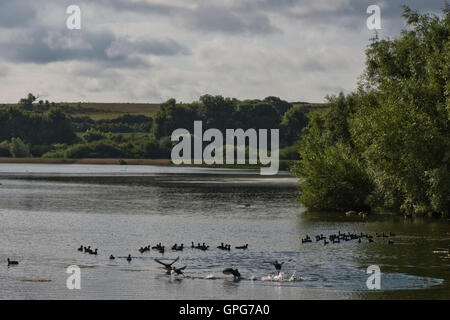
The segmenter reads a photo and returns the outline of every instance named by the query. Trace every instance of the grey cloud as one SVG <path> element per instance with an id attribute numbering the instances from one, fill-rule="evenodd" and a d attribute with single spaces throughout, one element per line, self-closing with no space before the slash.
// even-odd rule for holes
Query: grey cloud
<path id="1" fill-rule="evenodd" d="M 325 16 L 337 14 L 344 16 L 353 16 L 366 14 L 366 10 L 369 5 L 381 5 L 384 16 L 395 17 L 399 18 L 402 11 L 402 5 L 406 5 L 410 7 L 414 10 L 424 11 L 439 12 L 444 6 L 446 0 L 429 0 L 425 1 L 421 0 L 357 0 L 342 1 L 342 5 L 336 6 L 332 5 L 337 1 L 297 0 L 255 0 L 238 3 L 238 7 L 245 11 L 254 10 L 264 11 L 266 12 L 271 11 L 288 13 L 295 7 L 302 7 L 306 9 L 316 8 L 308 11 L 303 16 L 307 16 L 315 12 L 317 15 L 321 14 Z M 318 3 L 322 5 L 313 6 Z"/>
<path id="2" fill-rule="evenodd" d="M 53 31 L 40 27 L 23 33 L 21 37 L 15 38 L 13 42 L 4 43 L 0 43 L 0 56 L 9 61 L 31 63 L 44 64 L 53 62 L 74 60 L 81 61 L 91 61 L 103 63 L 107 67 L 125 68 L 142 67 L 148 66 L 148 63 L 140 56 L 145 55 L 166 55 L 187 54 L 189 50 L 174 40 L 166 39 L 153 39 L 133 41 L 127 38 L 121 38 L 108 31 L 96 32 L 88 32 L 84 30 L 69 30 L 65 29 L 57 31 Z"/>
<path id="3" fill-rule="evenodd" d="M 191 7 L 187 5 L 182 6 L 161 4 L 156 4 L 141 0 L 131 2 L 127 1 L 117 0 L 108 1 L 104 0 L 98 0 L 93 3 L 100 5 L 104 5 L 119 11 L 123 10 L 137 14 L 144 14 L 163 15 L 180 22 L 183 27 L 193 30 L 205 32 L 212 32 L 230 34 L 270 34 L 282 31 L 273 25 L 267 15 L 249 11 L 245 12 L 236 8 L 221 4 L 197 3 L 195 7 Z"/>
<path id="4" fill-rule="evenodd" d="M 327 68 L 324 64 L 320 62 L 316 59 L 307 59 L 302 65 L 302 69 L 303 71 L 312 72 L 324 72 L 328 69 Z"/>
<path id="5" fill-rule="evenodd" d="M 382 26 L 389 27 L 385 31 L 389 34 L 394 34 L 404 27 L 404 21 L 401 15 L 403 11 L 402 5 L 408 5 L 411 9 L 423 12 L 440 13 L 445 4 L 445 0 L 429 0 L 427 1 L 419 0 L 354 0 L 342 1 L 342 5 L 335 5 L 340 3 L 336 1 L 314 0 L 256 0 L 252 1 L 237 2 L 236 9 L 244 13 L 253 12 L 257 12 L 260 14 L 268 14 L 273 13 L 295 21 L 301 21 L 315 26 L 338 27 L 342 27 L 353 30 L 366 28 L 366 20 L 369 15 L 366 11 L 369 5 L 379 5 L 381 9 Z"/>
<path id="6" fill-rule="evenodd" d="M 194 7 L 178 5 L 156 4 L 141 0 L 131 2 L 122 0 L 97 0 L 96 3 L 113 7 L 117 10 L 124 10 L 135 13 L 163 15 L 182 22 L 182 26 L 192 30 L 204 32 L 218 32 L 228 34 L 241 34 L 262 35 L 283 32 L 271 22 L 268 15 L 278 15 L 288 19 L 305 21 L 316 25 L 340 26 L 350 29 L 365 28 L 365 22 L 368 15 L 366 11 L 368 6 L 374 4 L 379 4 L 382 9 L 382 19 L 386 20 L 392 29 L 390 33 L 395 33 L 404 26 L 401 16 L 403 4 L 410 6 L 413 10 L 426 11 L 437 13 L 444 7 L 444 0 L 431 0 L 427 1 L 415 0 L 354 0 L 342 1 L 342 5 L 336 5 L 336 1 L 298 0 L 254 0 L 229 2 L 219 1 L 197 1 Z"/>
<path id="7" fill-rule="evenodd" d="M 328 7 L 327 5 L 319 6 L 312 10 L 307 10 L 303 13 L 291 11 L 289 5 L 297 4 L 295 5 L 308 9 L 307 3 L 313 4 L 313 0 L 282 0 L 279 10 L 288 17 L 308 21 L 313 21 L 314 23 L 335 24 L 346 26 L 353 29 L 357 25 L 361 25 L 366 26 L 358 21 L 365 21 L 369 15 L 366 11 L 370 5 L 379 5 L 381 9 L 381 18 L 384 19 L 402 21 L 401 15 L 403 11 L 402 5 L 408 5 L 411 9 L 423 12 L 428 12 L 439 13 L 444 6 L 444 0 L 431 0 L 427 1 L 415 0 L 381 0 L 377 1 L 369 0 L 351 0 L 333 8 L 332 6 Z M 274 4 L 275 0 L 262 0 L 262 2 Z"/>
<path id="8" fill-rule="evenodd" d="M 120 11 L 129 11 L 137 13 L 166 15 L 183 13 L 187 10 L 183 7 L 180 7 L 172 5 L 164 4 L 157 4 L 153 3 L 143 0 L 132 1 L 116 0 L 94 0 L 87 3 L 93 3 L 104 6 L 108 8 L 114 8 Z"/>
<path id="9" fill-rule="evenodd" d="M 26 1 L 18 1 L 4 0 L 0 0 L 0 27 L 8 28 L 21 27 L 29 25 L 36 17 L 36 12 L 30 2 Z"/>
<path id="10" fill-rule="evenodd" d="M 135 52 L 146 54 L 162 56 L 185 55 L 190 53 L 189 49 L 183 46 L 177 42 L 171 39 L 164 39 L 142 40 L 131 40 L 127 38 L 119 38 L 114 41 L 106 51 L 108 55 L 112 57 L 116 56 L 133 54 Z"/>
<path id="11" fill-rule="evenodd" d="M 238 12 L 234 12 L 223 7 L 215 6 L 202 6 L 191 12 L 191 14 L 183 16 L 184 25 L 193 29 L 209 32 L 220 32 L 232 34 L 268 34 L 281 32 L 281 30 L 272 25 L 268 17 L 264 15 L 252 13 L 242 14 Z"/>
<path id="12" fill-rule="evenodd" d="M 0 64 L 0 78 L 1 78 L 5 77 L 8 73 L 9 69 L 6 65 L 2 64 Z"/>
<path id="13" fill-rule="evenodd" d="M 124 0 L 97 0 L 87 1 L 79 1 L 81 8 L 85 4 L 111 9 L 120 14 L 126 12 L 134 14 L 163 16 L 181 22 L 183 27 L 204 32 L 220 32 L 228 34 L 268 34 L 282 31 L 269 20 L 269 15 L 278 15 L 291 19 L 329 25 L 344 26 L 352 29 L 358 26 L 365 26 L 366 10 L 369 5 L 378 4 L 382 7 L 382 18 L 395 20 L 401 22 L 402 4 L 410 6 L 413 10 L 439 12 L 444 6 L 446 0 L 377 0 L 353 0 L 343 1 L 341 5 L 336 5 L 337 1 L 313 0 L 258 0 L 236 1 L 230 2 L 213 0 L 189 2 L 185 4 L 161 3 L 154 3 L 143 0 L 128 1 Z M 9 27 L 22 27 L 35 18 L 36 14 L 35 2 L 31 2 L 27 0 L 19 1 L 0 0 L 0 26 Z M 72 4 L 69 0 L 60 1 L 50 0 L 43 0 L 38 4 L 54 4 L 60 6 Z"/>
<path id="14" fill-rule="evenodd" d="M 348 93 L 348 90 L 340 86 L 332 86 L 320 85 L 315 88 L 319 91 L 326 92 L 328 92 L 328 95 L 335 95 L 341 93 L 339 92 Z"/>
<path id="15" fill-rule="evenodd" d="M 364 47 L 370 35 L 366 31 L 367 7 L 372 4 L 380 4 L 383 30 L 380 36 L 396 35 L 405 22 L 401 17 L 401 3 L 421 12 L 440 12 L 445 0 L 420 1 L 416 0 L 231 0 L 177 0 L 173 1 L 153 0 L 39 0 L 0 0 L 0 75 L 2 95 L 13 101 L 18 101 L 14 93 L 23 87 L 42 88 L 63 99 L 115 100 L 120 99 L 143 100 L 176 97 L 180 99 L 189 100 L 207 91 L 243 98 L 266 96 L 267 92 L 290 99 L 319 100 L 327 93 L 353 89 L 356 77 L 363 68 Z M 72 3 L 82 8 L 82 30 L 65 29 L 65 8 Z M 283 36 L 268 38 L 263 36 L 283 31 Z M 145 38 L 123 37 L 132 34 L 149 35 Z M 30 77 L 20 76 L 26 72 L 37 72 Z M 170 56 L 170 59 L 159 59 L 152 56 Z M 241 35 L 252 38 L 242 41 Z M 10 69 L 5 75 L 4 65 Z M 70 63 L 48 64 L 61 61 Z M 192 54 L 187 59 L 180 56 Z M 24 67 L 22 63 L 34 63 Z"/>

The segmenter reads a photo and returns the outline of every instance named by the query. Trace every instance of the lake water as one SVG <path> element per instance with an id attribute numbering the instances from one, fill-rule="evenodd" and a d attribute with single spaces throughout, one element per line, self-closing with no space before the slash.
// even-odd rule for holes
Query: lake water
<path id="1" fill-rule="evenodd" d="M 410 219 L 385 214 L 373 216 L 348 218 L 342 213 L 307 213 L 297 201 L 297 180 L 286 173 L 273 177 L 261 177 L 258 170 L 238 170 L 143 166 L 6 164 L 0 164 L 0 299 L 398 299 L 450 299 L 450 225 L 448 220 Z M 394 244 L 388 245 L 388 239 L 375 237 L 373 242 L 352 240 L 324 246 L 323 241 L 302 244 L 300 239 L 307 235 L 339 233 L 394 233 Z M 153 258 L 169 260 L 178 257 L 177 267 L 186 265 L 185 276 L 166 275 Z M 81 290 L 69 290 L 66 286 L 68 265 L 81 265 Z M 368 290 L 366 268 L 377 264 L 381 270 L 381 290 Z M 273 277 L 273 266 L 264 261 L 283 260 L 293 259 L 284 265 L 281 277 Z M 153 246 L 160 241 L 166 248 L 164 255 L 155 250 L 141 254 L 138 249 L 149 244 Z M 233 281 L 232 277 L 223 274 L 222 270 L 229 267 L 238 268 L 243 277 L 242 281 Z M 81 244 L 97 248 L 100 253 L 96 256 L 76 251 Z M 190 248 L 191 241 L 210 244 L 208 251 Z M 175 253 L 169 249 L 175 243 L 184 243 L 186 249 Z M 232 251 L 223 251 L 216 248 L 222 242 L 232 244 Z M 7 257 L 20 262 L 18 266 L 7 267 Z M 248 250 L 238 250 L 233 247 L 248 244 Z M 129 254 L 134 257 L 130 263 L 123 258 Z M 117 257 L 113 262 L 108 259 L 110 253 Z"/>

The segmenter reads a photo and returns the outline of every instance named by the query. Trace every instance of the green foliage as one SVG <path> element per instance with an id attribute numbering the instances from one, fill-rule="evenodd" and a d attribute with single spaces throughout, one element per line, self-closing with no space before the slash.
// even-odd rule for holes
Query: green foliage
<path id="1" fill-rule="evenodd" d="M 307 134 L 302 140 L 300 146 L 301 162 L 295 165 L 292 170 L 294 174 L 301 177 L 300 186 L 301 193 L 299 199 L 308 209 L 317 210 L 329 210 L 368 209 L 368 197 L 374 187 L 364 169 L 363 165 L 348 143 L 342 138 L 329 134 L 330 121 L 333 117 L 335 109 L 339 109 L 339 104 L 336 100 L 331 103 L 331 110 L 326 115 L 314 114 L 307 129 Z M 337 130 L 342 132 L 344 128 Z"/>
<path id="2" fill-rule="evenodd" d="M 47 153 L 48 152 L 52 151 L 53 147 L 50 145 L 30 145 L 30 149 L 31 153 L 34 157 L 40 157 Z"/>
<path id="3" fill-rule="evenodd" d="M 48 111 L 44 113 L 40 113 L 27 111 L 22 111 L 16 108 L 9 108 L 5 109 L 0 109 L 0 141 L 5 140 L 9 140 L 12 138 L 20 138 L 28 143 L 42 145 L 47 144 L 72 142 L 75 138 L 70 119 L 60 110 L 56 108 L 52 108 Z"/>
<path id="4" fill-rule="evenodd" d="M 259 129 L 272 129 L 280 127 L 280 116 L 278 111 L 272 104 L 255 100 L 257 101 L 244 101 L 238 104 L 235 112 L 234 113 L 234 119 L 233 124 L 229 124 L 228 128 L 241 128 L 245 130 L 250 128 Z"/>
<path id="5" fill-rule="evenodd" d="M 44 158 L 48 158 L 52 159 L 63 158 L 65 157 L 65 151 L 63 150 L 52 150 L 45 153 L 40 157 Z"/>
<path id="6" fill-rule="evenodd" d="M 194 121 L 199 120 L 203 122 L 203 130 L 213 127 L 223 131 L 228 128 L 280 129 L 281 145 L 287 147 L 281 156 L 291 159 L 297 159 L 297 153 L 292 145 L 299 139 L 301 130 L 305 124 L 307 111 L 310 106 L 303 105 L 288 113 L 292 108 L 291 104 L 276 97 L 268 97 L 263 100 L 240 100 L 220 96 L 204 95 L 197 101 L 190 103 L 177 103 L 173 98 L 159 106 L 159 111 L 153 118 L 139 114 L 122 114 L 117 118 L 95 120 L 87 116 L 68 117 L 66 113 L 84 115 L 90 112 L 96 112 L 101 108 L 102 112 L 108 112 L 108 104 L 57 104 L 42 100 L 34 104 L 35 98 L 32 94 L 22 100 L 18 107 L 0 106 L 0 141 L 18 137 L 28 144 L 33 155 L 49 158 L 72 157 L 70 158 L 91 157 L 97 154 L 100 147 L 105 148 L 109 156 L 116 154 L 129 158 L 170 158 L 172 146 L 171 135 L 175 129 L 184 128 L 192 132 Z M 137 111 L 143 106 L 133 104 L 124 109 Z M 10 155 L 8 146 L 8 151 L 3 151 L 3 155 Z M 281 117 L 284 113 L 284 125 L 281 124 Z"/>
<path id="7" fill-rule="evenodd" d="M 95 129 L 102 132 L 121 133 L 129 133 L 148 132 L 152 129 L 153 118 L 142 115 L 138 115 L 126 114 L 119 117 L 111 119 L 101 119 L 96 121 L 87 116 L 79 117 L 72 117 L 73 128 L 77 132 L 84 132 L 89 129 Z"/>
<path id="8" fill-rule="evenodd" d="M 174 130 L 180 128 L 184 128 L 191 131 L 193 130 L 193 124 L 195 120 L 201 120 L 198 111 L 198 104 L 188 104 L 190 105 L 177 104 L 175 99 L 171 99 L 166 102 L 162 104 L 159 112 L 155 116 L 154 121 L 153 132 L 154 136 L 158 139 L 166 136 L 170 136 Z"/>
<path id="9" fill-rule="evenodd" d="M 117 158 L 124 157 L 124 153 L 122 149 L 110 141 L 106 140 L 102 140 L 100 141 L 94 141 L 89 143 L 83 144 L 78 144 L 70 146 L 69 148 L 65 150 L 64 157 L 69 159 L 82 158 Z"/>
<path id="10" fill-rule="evenodd" d="M 37 98 L 31 93 L 29 93 L 26 98 L 24 98 L 20 99 L 19 104 L 23 109 L 27 110 L 31 110 L 33 107 L 33 103 Z"/>
<path id="11" fill-rule="evenodd" d="M 367 210 L 369 207 L 367 201 L 367 197 L 371 190 L 371 183 L 363 168 L 358 161 L 350 149 L 342 143 L 335 144 L 337 145 L 327 147 L 319 156 L 313 155 L 313 160 L 307 152 L 301 154 L 304 159 L 301 167 L 297 167 L 300 173 L 307 172 L 307 178 L 300 186 L 301 195 L 299 200 L 308 208 L 316 210 L 347 210 L 350 208 L 356 210 Z"/>
<path id="12" fill-rule="evenodd" d="M 300 155 L 299 150 L 300 148 L 297 142 L 296 144 L 282 148 L 281 150 L 280 148 L 279 155 L 280 159 L 289 160 L 299 160 Z"/>
<path id="13" fill-rule="evenodd" d="M 233 120 L 232 117 L 233 114 L 236 109 L 236 105 L 234 100 L 229 98 L 225 98 L 221 96 L 204 95 L 199 98 L 199 104 L 198 113 L 206 129 L 210 128 L 214 128 L 218 129 L 223 132 L 227 128 L 233 128 L 231 125 Z"/>
<path id="14" fill-rule="evenodd" d="M 293 107 L 294 106 L 290 103 L 279 98 L 279 97 L 269 96 L 271 97 L 267 97 L 262 101 L 273 105 L 280 115 L 283 116 L 289 109 Z"/>
<path id="15" fill-rule="evenodd" d="M 350 170 L 360 178 L 353 182 L 355 193 L 361 185 L 362 180 L 374 187 L 361 189 L 366 194 L 352 198 L 348 192 L 351 188 L 342 191 L 341 197 L 348 198 L 347 208 L 354 208 L 361 204 L 362 199 L 373 207 L 379 206 L 407 213 L 419 214 L 436 213 L 448 215 L 450 204 L 449 194 L 450 148 L 449 50 L 450 24 L 448 5 L 440 17 L 428 14 L 421 15 L 406 8 L 404 15 L 411 29 L 402 32 L 400 37 L 392 40 L 373 39 L 367 50 L 366 68 L 357 91 L 347 96 L 330 97 L 331 108 L 329 112 L 311 122 L 301 150 L 302 162 L 296 171 L 298 175 L 305 177 L 307 181 L 302 183 L 302 201 L 312 208 L 317 208 L 316 203 L 323 202 L 328 209 L 342 209 L 342 203 L 330 189 L 334 190 L 333 181 L 344 180 Z M 329 178 L 331 182 L 328 186 L 324 184 L 323 176 Z M 341 153 L 334 152 L 334 142 Z M 341 171 L 340 164 L 349 171 Z M 341 179 L 335 179 L 336 174 L 341 175 Z"/>
<path id="16" fill-rule="evenodd" d="M 12 138 L 10 143 L 9 146 L 9 150 L 12 157 L 21 158 L 27 157 L 31 157 L 30 147 L 19 138 Z"/>
<path id="17" fill-rule="evenodd" d="M 355 143 L 360 150 L 364 150 L 363 154 L 368 170 L 382 196 L 382 205 L 408 213 L 424 214 L 430 212 L 448 214 L 450 203 L 448 195 L 450 179 L 446 179 L 450 168 L 449 158 L 450 148 L 450 124 L 448 80 L 450 75 L 449 65 L 450 27 L 449 7 L 444 10 L 442 18 L 427 14 L 421 15 L 406 8 L 404 15 L 411 27 L 410 31 L 403 31 L 400 38 L 393 40 L 373 40 L 367 52 L 367 70 L 364 82 L 366 94 L 361 94 L 360 109 L 352 127 Z"/>
<path id="18" fill-rule="evenodd" d="M 281 124 L 281 139 L 283 144 L 287 145 L 291 145 L 300 139 L 303 129 L 307 126 L 309 119 L 308 121 L 307 113 L 304 108 L 300 105 L 296 105 L 287 111 L 284 115 Z"/>
<path id="19" fill-rule="evenodd" d="M 204 130 L 211 128 L 216 128 L 220 130 L 225 134 L 225 129 L 230 128 L 241 128 L 245 130 L 250 128 L 259 129 L 281 129 L 281 145 L 286 146 L 293 145 L 300 137 L 301 131 L 308 121 L 304 107 L 300 106 L 293 108 L 291 104 L 276 97 L 268 97 L 263 100 L 248 100 L 240 101 L 236 99 L 226 98 L 220 96 L 204 95 L 200 97 L 199 101 L 188 104 L 177 104 L 175 99 L 171 99 L 161 105 L 160 111 L 155 116 L 152 131 L 153 135 L 157 139 L 169 138 L 174 130 L 179 128 L 183 128 L 193 132 L 193 123 L 197 120 L 202 121 Z M 281 123 L 281 118 L 280 114 L 284 114 L 284 124 Z M 295 152 L 290 151 L 289 157 L 292 158 Z M 170 157 L 170 149 L 165 152 Z M 165 145 L 171 148 L 170 144 Z"/>
<path id="20" fill-rule="evenodd" d="M 86 131 L 82 136 L 82 139 L 86 142 L 91 142 L 101 140 L 108 138 L 108 135 L 93 128 L 91 128 L 87 130 Z"/>
<path id="21" fill-rule="evenodd" d="M 9 141 L 4 141 L 0 143 L 0 157 L 9 157 L 11 156 L 9 144 Z"/>

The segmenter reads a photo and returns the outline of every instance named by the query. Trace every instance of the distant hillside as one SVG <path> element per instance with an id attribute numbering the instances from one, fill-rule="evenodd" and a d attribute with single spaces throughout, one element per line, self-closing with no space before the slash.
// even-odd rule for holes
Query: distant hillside
<path id="1" fill-rule="evenodd" d="M 74 117 L 82 117 L 86 116 L 91 118 L 93 120 L 108 120 L 120 117 L 126 114 L 143 115 L 152 117 L 160 110 L 160 104 L 156 103 L 108 103 L 74 102 L 59 102 L 55 104 L 63 109 L 63 111 Z M 293 105 L 301 105 L 309 111 L 324 110 L 329 106 L 324 103 L 294 102 L 289 102 Z M 0 107 L 4 107 L 8 106 L 17 107 L 19 104 L 2 104 Z M 39 103 L 32 104 L 34 105 L 38 111 L 40 107 Z M 45 110 L 45 104 L 43 108 Z"/>
<path id="2" fill-rule="evenodd" d="M 74 116 L 88 116 L 94 120 L 107 119 L 113 119 L 125 114 L 138 114 L 148 116 L 152 116 L 158 112 L 160 107 L 160 104 L 142 103 L 59 103 L 63 108 L 64 111 Z"/>
<path id="3" fill-rule="evenodd" d="M 69 102 L 59 102 L 55 104 L 60 107 L 66 113 L 74 117 L 78 117 L 87 116 L 94 120 L 109 119 L 113 119 L 126 114 L 136 114 L 148 116 L 152 116 L 158 112 L 160 107 L 160 104 L 150 103 L 97 103 L 83 102 L 79 103 Z M 33 105 L 38 111 L 41 107 L 41 104 L 35 103 Z M 8 106 L 17 107 L 19 104 L 9 104 L 1 106 Z M 41 109 L 46 109 L 44 104 Z"/>

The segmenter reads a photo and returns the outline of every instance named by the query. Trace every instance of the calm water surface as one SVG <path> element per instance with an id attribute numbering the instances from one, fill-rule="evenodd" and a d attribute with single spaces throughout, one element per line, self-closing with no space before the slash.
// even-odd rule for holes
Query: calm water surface
<path id="1" fill-rule="evenodd" d="M 274 177 L 260 177 L 259 171 L 143 166 L 0 164 L 0 299 L 397 299 L 450 299 L 450 226 L 447 220 L 416 219 L 409 220 L 389 215 L 348 218 L 340 213 L 319 214 L 305 213 L 301 205 L 295 201 L 297 195 L 296 180 L 285 173 Z M 394 245 L 388 245 L 386 239 L 376 237 L 374 243 L 351 241 L 324 246 L 322 242 L 302 244 L 300 238 L 309 235 L 337 233 L 338 231 L 357 233 L 395 232 Z M 167 276 L 153 258 L 170 259 L 180 256 L 179 266 L 188 265 L 184 277 Z M 81 290 L 68 290 L 66 268 L 70 265 L 81 265 Z M 381 290 L 368 290 L 366 268 L 377 264 L 381 269 Z M 293 259 L 283 267 L 282 278 L 273 278 L 273 267 L 264 261 Z M 167 248 L 164 256 L 155 250 L 140 255 L 137 248 L 162 242 Z M 237 267 L 245 279 L 235 282 L 220 271 L 228 267 Z M 236 246 L 248 243 L 249 249 L 226 252 L 215 248 L 222 242 Z M 100 249 L 97 257 L 76 251 L 81 244 Z M 191 241 L 210 244 L 210 250 L 204 251 L 189 248 Z M 169 249 L 175 243 L 187 245 L 183 252 L 173 252 Z M 20 261 L 19 267 L 7 267 L 7 257 Z M 129 254 L 135 257 L 130 264 L 123 258 Z M 110 254 L 117 256 L 115 262 L 108 259 Z"/>

